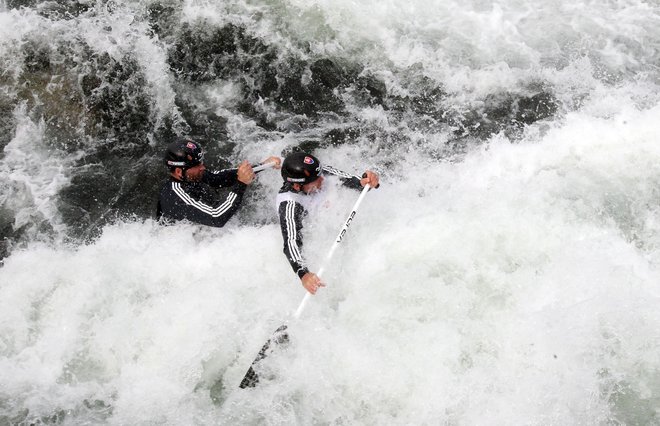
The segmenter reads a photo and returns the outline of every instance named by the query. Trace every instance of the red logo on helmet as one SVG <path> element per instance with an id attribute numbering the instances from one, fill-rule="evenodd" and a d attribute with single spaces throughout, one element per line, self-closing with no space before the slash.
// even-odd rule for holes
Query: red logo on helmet
<path id="1" fill-rule="evenodd" d="M 192 149 L 197 149 L 197 146 L 192 142 L 188 142 L 186 145 L 187 148 Z"/>
<path id="2" fill-rule="evenodd" d="M 307 164 L 312 164 L 314 163 L 314 159 L 308 156 L 307 155 L 304 159 L 304 163 Z"/>

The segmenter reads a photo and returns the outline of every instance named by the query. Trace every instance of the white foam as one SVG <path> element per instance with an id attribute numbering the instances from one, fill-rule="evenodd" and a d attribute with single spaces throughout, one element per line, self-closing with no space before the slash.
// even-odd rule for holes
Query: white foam
<path id="1" fill-rule="evenodd" d="M 300 321 L 289 324 L 291 345 L 268 356 L 262 377 L 273 376 L 252 390 L 236 388 L 260 346 L 299 304 L 304 292 L 281 252 L 281 234 L 271 202 L 280 182 L 275 170 L 261 172 L 256 196 L 250 200 L 261 227 L 233 220 L 222 230 L 182 224 L 162 228 L 149 221 L 120 223 L 104 228 L 101 238 L 80 248 L 32 243 L 5 259 L 0 275 L 0 413 L 12 417 L 26 407 L 35 418 L 68 409 L 72 424 L 84 417 L 84 401 L 101 400 L 111 408 L 110 424 L 552 424 L 651 423 L 660 412 L 660 313 L 660 209 L 658 205 L 660 141 L 656 59 L 657 20 L 646 2 L 561 4 L 557 2 L 453 3 L 421 1 L 411 2 L 304 2 L 215 5 L 189 1 L 184 4 L 183 19 L 253 23 L 252 31 L 280 28 L 272 42 L 295 45 L 302 40 L 314 51 L 358 56 L 395 91 L 406 94 L 401 70 L 413 66 L 455 92 L 446 106 L 460 108 L 489 93 L 523 91 L 529 81 L 544 80 L 566 107 L 557 117 L 528 127 L 516 142 L 498 134 L 457 161 L 428 159 L 428 151 L 443 148 L 448 136 L 410 130 L 382 108 L 351 109 L 352 118 L 368 127 L 405 131 L 409 146 L 366 141 L 318 150 L 323 162 L 356 174 L 373 167 L 384 175 L 382 187 L 367 196 L 326 275 L 327 287 L 311 300 Z M 41 150 L 42 126 L 18 113 L 18 132 L 6 148 L 2 164 L 5 180 L 33 189 L 31 201 L 6 196 L 2 202 L 27 205 L 25 223 L 57 217 L 53 198 L 66 181 L 66 162 Z M 326 205 L 307 220 L 305 253 L 317 269 L 358 193 L 329 184 Z M 154 66 L 152 84 L 168 86 L 161 47 L 133 34 L 131 24 L 115 23 L 116 45 L 92 23 L 84 32 L 100 52 L 139 48 L 140 64 Z M 238 141 L 237 156 L 255 161 L 317 134 L 280 133 L 266 140 L 256 124 L 233 115 L 228 126 L 233 140 Z M 231 83 L 206 88 L 218 111 L 228 111 L 237 98 Z M 221 377 L 223 406 L 213 405 L 209 389 Z M 151 93 L 166 111 L 171 92 Z M 13 20 L 30 13 L 2 12 L 0 19 Z M 279 15 L 242 13 L 273 8 Z M 598 73 L 613 71 L 612 80 Z"/>
<path id="2" fill-rule="evenodd" d="M 15 135 L 4 149 L 4 157 L 0 165 L 0 178 L 9 187 L 1 193 L 0 202 L 10 209 L 18 212 L 12 224 L 15 229 L 26 227 L 28 235 L 36 236 L 37 228 L 44 222 L 49 223 L 57 233 L 64 230 L 56 203 L 56 196 L 60 190 L 68 184 L 69 178 L 66 167 L 75 157 L 66 159 L 44 146 L 44 122 L 35 123 L 26 115 L 26 109 L 24 104 L 15 110 L 14 119 L 17 123 Z"/>
<path id="3" fill-rule="evenodd" d="M 281 252 L 280 232 L 276 224 L 257 228 L 233 225 L 216 231 L 188 225 L 160 228 L 149 222 L 108 226 L 97 243 L 71 251 L 37 246 L 12 254 L 0 272 L 4 393 L 24 396 L 23 406 L 36 411 L 79 404 L 81 398 L 105 396 L 114 407 L 113 421 L 176 423 L 216 417 L 220 421 L 270 422 L 280 424 L 295 421 L 390 423 L 587 423 L 609 419 L 618 407 L 609 396 L 622 383 L 650 405 L 657 403 L 657 351 L 660 339 L 657 209 L 648 211 L 659 183 L 653 169 L 660 159 L 654 120 L 657 110 L 624 113 L 605 122 L 577 113 L 536 143 L 513 144 L 501 138 L 457 164 L 407 164 L 408 175 L 368 195 L 327 275 L 328 287 L 313 299 L 299 322 L 291 324 L 292 346 L 267 358 L 276 378 L 251 391 L 233 390 L 262 342 L 295 309 L 303 294 Z M 323 225 L 310 219 L 307 251 L 319 262 L 357 194 L 336 187 Z M 207 388 L 193 392 L 198 383 L 213 382 L 214 374 L 225 377 L 227 402 L 219 409 L 212 407 Z M 28 388 L 37 390 L 37 399 L 26 397 Z M 617 203 L 619 198 L 631 209 L 626 214 Z"/>

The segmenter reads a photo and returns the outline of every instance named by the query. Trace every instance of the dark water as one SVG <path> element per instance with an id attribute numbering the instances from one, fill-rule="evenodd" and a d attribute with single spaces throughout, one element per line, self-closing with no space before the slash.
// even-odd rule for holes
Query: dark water
<path id="1" fill-rule="evenodd" d="M 146 218 L 154 216 L 155 195 L 166 171 L 161 166 L 162 149 L 178 135 L 186 135 L 206 147 L 211 164 L 220 167 L 236 164 L 235 142 L 227 137 L 227 117 L 217 114 L 202 89 L 210 84 L 231 82 L 240 90 L 240 99 L 230 113 L 256 123 L 266 137 L 270 133 L 289 132 L 309 135 L 300 139 L 298 148 L 313 151 L 320 147 L 345 144 L 366 144 L 388 149 L 413 143 L 406 133 L 362 125 L 348 110 L 380 106 L 394 122 L 405 122 L 410 131 L 425 133 L 445 132 L 450 135 L 445 145 L 427 147 L 431 156 L 442 159 L 459 153 L 501 131 L 515 139 L 525 125 L 554 116 L 561 108 L 549 85 L 541 81 L 524 88 L 524 92 L 489 94 L 477 109 L 467 104 L 461 114 L 443 105 L 446 94 L 443 85 L 424 76 L 419 70 L 401 70 L 398 76 L 408 95 L 390 93 L 382 80 L 368 71 L 358 57 L 319 57 L 301 45 L 292 51 L 252 33 L 239 24 L 218 25 L 201 19 L 194 22 L 182 22 L 179 2 L 147 2 L 136 10 L 134 18 L 145 26 L 135 29 L 165 51 L 167 70 L 175 97 L 172 111 L 155 111 L 144 68 L 139 65 L 136 51 L 127 50 L 119 57 L 96 51 L 75 31 L 29 32 L 15 49 L 12 65 L 19 69 L 17 73 L 0 77 L 5 88 L 0 95 L 0 148 L 10 142 L 15 126 L 12 111 L 23 103 L 31 120 L 45 123 L 44 145 L 55 153 L 77 157 L 70 167 L 70 183 L 57 194 L 57 206 L 66 229 L 64 237 L 74 242 L 92 239 L 104 225 L 122 218 Z M 55 2 L 8 1 L 8 9 L 30 8 L 45 20 L 45 26 L 112 14 L 114 2 L 59 1 Z M 12 228 L 14 210 L 1 207 L 0 222 L 4 243 L 3 255 L 25 238 L 47 240 L 55 236 L 49 217 L 41 217 L 36 233 Z M 110 33 L 112 29 L 109 23 L 97 29 Z"/>

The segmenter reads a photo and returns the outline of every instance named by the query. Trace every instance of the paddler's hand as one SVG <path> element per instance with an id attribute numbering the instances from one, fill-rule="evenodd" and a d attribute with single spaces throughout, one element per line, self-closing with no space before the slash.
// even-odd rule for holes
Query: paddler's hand
<path id="1" fill-rule="evenodd" d="M 237 180 L 247 185 L 251 184 L 255 178 L 255 174 L 252 168 L 251 164 L 244 160 L 238 167 L 237 176 Z"/>
<path id="2" fill-rule="evenodd" d="M 307 291 L 313 295 L 315 294 L 317 290 L 321 287 L 325 287 L 325 284 L 323 284 L 318 276 L 312 272 L 308 272 L 301 278 L 302 284 Z"/>
<path id="3" fill-rule="evenodd" d="M 379 177 L 376 173 L 369 170 L 368 170 L 362 175 L 362 179 L 360 181 L 361 186 L 363 187 L 369 184 L 371 188 L 378 188 L 379 186 Z"/>
<path id="4" fill-rule="evenodd" d="M 261 164 L 271 163 L 275 163 L 274 164 L 273 168 L 278 169 L 282 168 L 281 167 L 281 163 L 282 161 L 280 157 L 276 156 L 272 156 L 262 161 Z"/>

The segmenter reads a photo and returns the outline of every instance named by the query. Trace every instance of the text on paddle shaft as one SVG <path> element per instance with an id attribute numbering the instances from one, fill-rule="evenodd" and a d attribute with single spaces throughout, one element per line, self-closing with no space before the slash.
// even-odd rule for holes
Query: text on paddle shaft
<path id="1" fill-rule="evenodd" d="M 339 243 L 343 238 L 353 218 L 356 213 L 355 211 L 352 211 L 345 224 L 344 227 L 341 232 L 338 236 L 336 242 Z"/>

